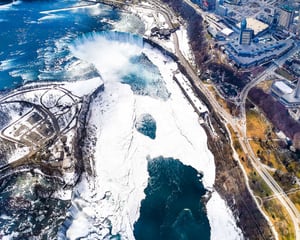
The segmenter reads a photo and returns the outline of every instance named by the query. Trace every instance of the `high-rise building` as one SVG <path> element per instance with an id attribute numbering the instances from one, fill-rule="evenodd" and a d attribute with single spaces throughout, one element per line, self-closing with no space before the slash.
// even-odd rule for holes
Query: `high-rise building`
<path id="1" fill-rule="evenodd" d="M 241 23 L 240 30 L 240 35 L 239 44 L 244 45 L 249 45 L 251 44 L 254 33 L 255 32 L 251 29 L 247 28 L 247 23 L 246 19 L 243 19 Z"/>
<path id="2" fill-rule="evenodd" d="M 289 28 L 293 21 L 294 13 L 294 9 L 288 6 L 283 6 L 283 7 L 279 9 L 279 16 L 278 25 L 284 28 L 289 29 Z"/>
<path id="3" fill-rule="evenodd" d="M 274 12 L 273 16 L 271 16 L 270 23 L 271 28 L 276 28 L 278 24 L 279 20 L 280 17 L 279 12 L 275 11 Z"/>
<path id="4" fill-rule="evenodd" d="M 226 16 L 228 12 L 228 7 L 227 9 L 224 5 L 224 1 L 222 0 L 217 0 L 216 3 L 216 14 L 220 15 L 221 16 Z"/>
<path id="5" fill-rule="evenodd" d="M 300 99 L 300 77 L 297 82 L 296 89 L 295 87 L 294 93 L 294 97 L 298 99 Z"/>
<path id="6" fill-rule="evenodd" d="M 241 31 L 246 29 L 247 27 L 247 23 L 246 19 L 243 19 L 240 24 L 240 29 Z"/>
<path id="7" fill-rule="evenodd" d="M 250 45 L 253 37 L 253 30 L 251 29 L 246 29 L 242 31 L 241 31 L 240 35 L 240 39 L 239 43 L 242 45 Z"/>

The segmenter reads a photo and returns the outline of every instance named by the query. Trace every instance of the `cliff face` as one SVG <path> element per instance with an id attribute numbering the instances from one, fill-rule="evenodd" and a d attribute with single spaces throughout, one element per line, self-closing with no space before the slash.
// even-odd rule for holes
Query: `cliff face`
<path id="1" fill-rule="evenodd" d="M 233 153 L 231 148 L 229 136 L 224 125 L 218 118 L 212 109 L 209 102 L 193 82 L 191 78 L 189 78 L 193 87 L 199 98 L 203 100 L 210 110 L 211 116 L 211 121 L 214 125 L 214 129 L 218 132 L 218 141 L 211 134 L 210 130 L 204 125 L 203 126 L 208 136 L 208 143 L 210 150 L 214 153 L 216 168 L 216 173 L 215 188 L 222 196 L 226 201 L 228 205 L 232 210 L 238 222 L 238 225 L 243 231 L 245 238 L 250 239 L 273 239 L 272 232 L 266 220 L 258 208 L 253 198 L 247 188 L 244 175 L 237 162 L 233 157 Z M 205 40 L 203 24 L 200 24 L 203 20 L 201 16 L 196 13 L 193 8 L 181 0 L 177 0 L 173 1 L 169 0 L 162 0 L 180 14 L 183 19 L 187 22 L 188 35 L 191 47 L 194 53 L 197 67 L 203 72 L 208 69 L 224 68 L 216 62 L 206 66 L 205 61 L 209 58 L 208 51 L 208 47 Z M 226 67 L 226 70 L 233 80 L 238 79 L 233 70 Z M 183 68 L 181 72 L 185 72 Z"/>

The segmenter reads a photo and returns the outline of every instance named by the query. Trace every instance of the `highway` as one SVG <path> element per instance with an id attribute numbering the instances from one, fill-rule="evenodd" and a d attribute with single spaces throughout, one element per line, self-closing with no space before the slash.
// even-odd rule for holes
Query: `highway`
<path id="1" fill-rule="evenodd" d="M 269 66 L 266 70 L 261 73 L 247 85 L 240 95 L 240 101 L 242 112 L 240 119 L 236 118 L 230 114 L 221 106 L 219 104 L 211 92 L 206 87 L 197 75 L 195 70 L 185 58 L 180 50 L 178 40 L 176 33 L 173 33 L 174 44 L 175 50 L 175 54 L 178 58 L 180 62 L 185 68 L 188 74 L 202 93 L 203 93 L 210 103 L 213 109 L 222 120 L 225 125 L 230 124 L 237 134 L 243 150 L 250 160 L 254 168 L 273 192 L 275 197 L 279 200 L 282 205 L 286 210 L 290 217 L 294 226 L 295 234 L 295 240 L 300 240 L 300 231 L 299 227 L 300 221 L 300 216 L 299 212 L 287 195 L 261 163 L 254 153 L 248 141 L 247 136 L 245 103 L 250 89 L 260 82 L 266 79 L 264 78 L 272 73 L 273 73 L 277 66 L 281 64 L 298 49 L 295 47 L 288 53 Z M 172 13 L 162 5 L 163 4 L 157 0 L 152 1 L 156 9 L 163 15 L 170 26 L 172 26 Z M 183 0 L 188 4 L 193 7 L 196 11 L 198 13 L 205 17 L 207 13 L 203 12 L 197 5 L 188 0 Z"/>

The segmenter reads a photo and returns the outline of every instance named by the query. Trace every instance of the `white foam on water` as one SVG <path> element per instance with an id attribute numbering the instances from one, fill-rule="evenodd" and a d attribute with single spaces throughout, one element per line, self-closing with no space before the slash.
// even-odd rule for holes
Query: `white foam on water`
<path id="1" fill-rule="evenodd" d="M 0 5 L 0 11 L 3 10 L 9 10 L 13 9 L 13 6 L 16 5 L 21 4 L 21 1 L 13 1 L 12 3 L 4 4 L 5 5 Z"/>
<path id="2" fill-rule="evenodd" d="M 102 11 L 98 9 L 100 5 L 99 3 L 97 3 L 93 4 L 81 5 L 69 7 L 65 8 L 55 9 L 43 11 L 39 12 L 42 14 L 51 14 L 60 12 L 64 12 L 71 11 L 75 12 L 81 9 L 86 9 L 90 10 L 90 12 L 92 14 L 98 14 Z"/>
<path id="3" fill-rule="evenodd" d="M 130 58 L 137 55 L 141 53 L 142 48 L 129 42 L 115 41 L 111 39 L 107 39 L 104 34 L 94 34 L 89 36 L 84 37 L 77 41 L 74 45 L 70 47 L 71 52 L 75 53 L 76 57 L 86 61 L 94 64 L 99 71 L 105 82 L 110 81 L 120 81 L 121 78 L 128 74 L 128 72 L 135 68 L 134 64 L 130 63 Z M 91 59 L 95 59 L 92 62 Z"/>
<path id="4" fill-rule="evenodd" d="M 58 19 L 63 18 L 66 16 L 55 14 L 49 14 L 49 15 L 39 18 L 38 21 L 48 21 L 46 20 L 50 21 L 54 19 Z"/>
<path id="5" fill-rule="evenodd" d="M 17 59 L 8 59 L 0 61 L 0 70 L 5 71 L 12 69 L 14 66 L 14 61 Z"/>

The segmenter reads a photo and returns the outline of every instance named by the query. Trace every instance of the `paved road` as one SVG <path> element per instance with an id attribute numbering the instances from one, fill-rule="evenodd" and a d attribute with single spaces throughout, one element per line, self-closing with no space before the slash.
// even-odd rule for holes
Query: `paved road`
<path id="1" fill-rule="evenodd" d="M 53 132 L 50 136 L 46 136 L 39 142 L 29 144 L 28 141 L 28 147 L 30 148 L 29 153 L 22 157 L 10 163 L 5 164 L 0 166 L 0 175 L 2 175 L 16 167 L 18 167 L 29 163 L 29 159 L 35 154 L 42 149 L 45 149 L 48 145 L 49 141 L 55 142 L 62 134 L 62 130 L 59 125 L 58 121 L 55 115 L 43 104 L 41 99 L 39 99 L 39 104 L 31 102 L 27 102 L 23 100 L 15 100 L 14 98 L 19 95 L 22 95 L 29 92 L 36 91 L 37 89 L 26 89 L 24 90 L 15 90 L 11 93 L 5 96 L 0 99 L 0 104 L 5 104 L 9 103 L 20 102 L 30 104 L 35 111 L 39 112 L 44 116 L 43 120 L 35 126 L 31 127 L 33 128 L 28 131 L 35 129 L 40 125 L 45 124 L 46 120 L 50 122 L 53 128 Z M 73 101 L 75 105 L 75 96 L 71 92 L 63 88 L 58 86 L 52 85 L 51 86 L 47 85 L 48 86 L 40 86 L 37 90 L 43 90 L 46 92 L 49 90 L 58 89 L 66 94 L 62 96 L 68 95 Z M 0 135 L 1 137 L 17 144 L 25 145 L 24 142 L 12 139 L 4 134 L 5 130 L 12 125 L 16 123 L 14 122 L 0 131 Z M 70 121 L 72 122 L 78 113 L 80 109 L 76 106 L 76 110 L 73 117 Z M 34 110 L 32 110 L 27 114 L 29 114 Z M 68 124 L 65 129 L 69 126 Z M 16 122 L 20 120 L 19 118 Z M 23 118 L 24 116 L 20 117 Z"/>
<path id="2" fill-rule="evenodd" d="M 267 74 L 271 73 L 276 69 L 278 62 L 277 60 L 277 64 L 273 63 L 269 68 L 254 79 L 251 83 L 247 85 L 241 96 L 241 103 L 243 107 L 243 113 L 241 119 L 236 119 L 220 106 L 212 94 L 199 79 L 193 68 L 185 58 L 179 49 L 179 45 L 177 35 L 173 34 L 174 43 L 175 47 L 175 53 L 181 63 L 185 68 L 190 77 L 191 77 L 198 87 L 209 101 L 212 106 L 213 110 L 223 119 L 225 124 L 230 124 L 238 135 L 239 139 L 245 139 L 245 141 L 240 141 L 243 151 L 247 154 L 253 165 L 258 174 L 262 177 L 267 184 L 274 193 L 274 194 L 281 203 L 291 217 L 294 226 L 295 232 L 295 239 L 300 240 L 300 232 L 299 228 L 300 220 L 300 216 L 299 212 L 291 201 L 286 194 L 260 162 L 255 155 L 247 139 L 246 130 L 246 123 L 245 104 L 248 93 L 251 88 L 264 79 Z M 163 7 L 161 3 L 155 0 L 153 2 L 158 10 L 162 13 L 170 26 L 172 26 L 172 22 L 171 20 L 173 16 Z M 197 12 L 203 16 L 204 16 L 208 13 L 203 12 L 197 5 L 188 0 L 183 0 L 188 4 L 194 8 Z M 287 58 L 287 56 L 283 56 L 282 61 Z"/>
<path id="3" fill-rule="evenodd" d="M 241 119 L 244 121 L 243 124 L 244 125 L 243 134 L 246 135 L 246 121 L 245 123 L 246 117 L 245 104 L 249 91 L 255 86 L 266 79 L 268 76 L 273 75 L 279 75 L 273 73 L 278 68 L 278 66 L 282 66 L 286 60 L 287 59 L 293 55 L 298 51 L 299 51 L 299 46 L 295 44 L 295 47 L 285 54 L 278 59 L 274 61 L 273 62 L 270 66 L 261 73 L 254 79 L 246 85 L 239 95 L 239 104 L 241 108 Z"/>

